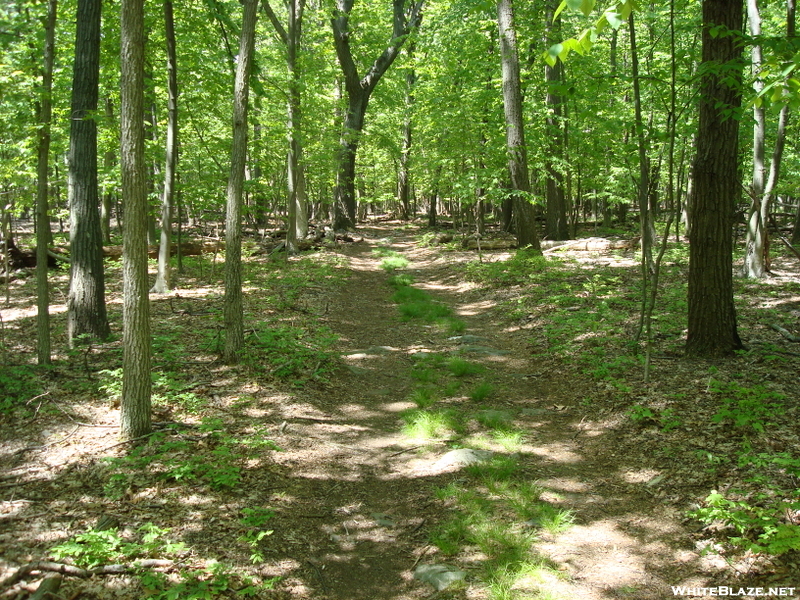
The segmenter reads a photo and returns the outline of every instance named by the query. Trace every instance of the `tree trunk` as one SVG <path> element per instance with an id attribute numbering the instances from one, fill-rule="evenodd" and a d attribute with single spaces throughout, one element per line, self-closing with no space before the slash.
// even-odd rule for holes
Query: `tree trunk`
<path id="1" fill-rule="evenodd" d="M 741 105 L 741 41 L 739 33 L 742 29 L 743 12 L 742 0 L 703 0 L 702 63 L 715 67 L 704 69 L 701 81 L 697 151 L 693 171 L 694 179 L 693 218 L 690 242 L 690 259 L 688 287 L 688 334 L 686 346 L 687 355 L 708 357 L 729 355 L 743 346 L 738 334 L 733 294 L 732 253 L 732 224 L 735 202 L 739 193 L 738 150 L 739 120 L 728 115 Z"/>
<path id="2" fill-rule="evenodd" d="M 156 280 L 151 291 L 157 293 L 164 293 L 171 289 L 170 250 L 172 242 L 172 218 L 176 171 L 178 155 L 178 92 L 176 47 L 172 0 L 164 0 L 164 7 L 165 33 L 167 48 L 168 91 L 168 122 L 166 138 L 166 150 L 165 173 L 161 212 L 160 243 L 158 258 L 158 270 Z"/>
<path id="3" fill-rule="evenodd" d="M 53 79 L 54 47 L 57 6 L 57 0 L 49 0 L 47 18 L 45 24 L 45 39 L 43 55 L 44 59 L 40 105 L 38 140 L 37 189 L 36 213 L 37 217 L 37 265 L 36 270 L 37 292 L 37 362 L 41 365 L 51 364 L 51 348 L 49 306 L 48 261 L 47 251 L 50 241 L 50 223 L 48 211 L 48 175 L 51 134 L 52 107 L 51 96 Z"/>
<path id="4" fill-rule="evenodd" d="M 769 172 L 765 182 L 765 159 L 766 110 L 763 105 L 754 106 L 754 118 L 753 183 L 751 193 L 751 206 L 748 216 L 745 258 L 743 268 L 743 276 L 751 278 L 763 278 L 769 271 L 769 237 L 767 225 L 774 190 L 779 177 L 789 115 L 789 102 L 782 106 L 779 116 L 774 148 L 769 167 Z M 757 0 L 747 0 L 748 16 L 751 36 L 756 37 L 761 34 L 761 22 Z M 787 0 L 787 38 L 790 42 L 795 36 L 795 0 Z M 752 69 L 757 75 L 762 61 L 762 51 L 760 45 L 754 45 L 752 51 Z M 755 92 L 760 93 L 765 85 L 757 76 L 754 84 Z"/>
<path id="5" fill-rule="evenodd" d="M 101 0 L 78 0 L 74 72 L 72 93 L 69 162 L 70 234 L 71 271 L 68 304 L 67 329 L 69 342 L 72 346 L 80 335 L 105 340 L 110 334 L 105 302 L 104 275 L 102 259 L 102 236 L 100 224 L 97 167 L 97 130 L 95 117 L 98 105 L 100 46 Z"/>
<path id="6" fill-rule="evenodd" d="M 528 170 L 522 110 L 522 99 L 520 83 L 520 72 L 515 29 L 514 29 L 512 0 L 499 0 L 497 6 L 502 70 L 503 92 L 508 158 L 508 165 L 514 201 L 513 209 L 516 222 L 516 233 L 519 247 L 532 246 L 534 250 L 540 251 L 539 239 L 536 232 L 533 208 L 529 197 L 531 192 Z"/>
<path id="7" fill-rule="evenodd" d="M 641 89 L 639 72 L 638 53 L 635 32 L 634 14 L 629 15 L 629 26 L 631 50 L 631 71 L 633 83 L 635 116 L 635 124 L 637 140 L 639 164 L 639 179 L 637 191 L 637 196 L 640 213 L 640 227 L 644 288 L 646 290 L 649 277 L 653 272 L 653 248 L 655 237 L 654 216 L 651 210 L 649 193 L 650 189 L 650 176 L 651 172 L 641 108 Z"/>
<path id="8" fill-rule="evenodd" d="M 291 0 L 287 3 L 288 11 L 287 28 L 280 23 L 268 0 L 263 0 L 263 7 L 285 47 L 287 54 L 287 64 L 290 80 L 287 105 L 289 141 L 289 147 L 287 157 L 287 175 L 289 196 L 287 204 L 288 220 L 286 243 L 287 251 L 292 254 L 298 252 L 298 241 L 306 237 L 308 232 L 308 213 L 303 158 L 301 117 L 301 82 L 298 70 L 297 59 L 302 33 L 302 21 L 306 0 Z"/>
<path id="9" fill-rule="evenodd" d="M 335 192 L 334 219 L 333 228 L 338 230 L 355 228 L 356 217 L 355 168 L 359 137 L 363 129 L 365 116 L 371 94 L 382 77 L 394 61 L 411 30 L 419 26 L 422 16 L 421 9 L 425 0 L 413 0 L 410 10 L 405 11 L 405 0 L 393 0 L 393 28 L 392 37 L 383 52 L 372 64 L 364 76 L 359 76 L 351 48 L 349 20 L 354 0 L 337 0 L 336 12 L 331 20 L 337 57 L 344 76 L 344 86 L 347 94 L 348 106 L 344 119 L 344 125 L 337 157 L 337 182 Z"/>
<path id="10" fill-rule="evenodd" d="M 546 158 L 546 202 L 545 237 L 551 240 L 564 240 L 569 239 L 564 181 L 561 164 L 563 158 L 565 142 L 564 128 L 563 99 L 559 90 L 564 84 L 564 64 L 559 60 L 552 66 L 545 64 L 547 118 L 546 123 L 549 146 Z M 555 8 L 551 4 L 548 21 L 548 47 L 561 39 L 560 17 L 552 18 Z"/>
<path id="11" fill-rule="evenodd" d="M 122 197 L 126 221 L 123 236 L 124 253 L 123 260 L 123 378 L 120 423 L 122 437 L 129 440 L 151 432 L 151 375 L 150 314 L 148 292 L 147 220 L 148 212 L 146 170 L 144 147 L 144 0 L 121 0 L 121 146 L 120 159 L 122 182 Z"/>
<path id="12" fill-rule="evenodd" d="M 413 124 L 412 119 L 414 100 L 414 88 L 417 77 L 415 70 L 411 68 L 406 72 L 405 83 L 405 110 L 402 137 L 403 135 L 398 176 L 398 199 L 400 204 L 401 218 L 408 221 L 411 217 L 411 207 L 410 203 L 411 187 L 411 180 L 410 161 L 413 136 Z M 410 45 L 407 50 L 409 58 L 413 58 L 414 46 Z"/>
<path id="13" fill-rule="evenodd" d="M 227 189 L 225 282 L 224 322 L 226 333 L 223 360 L 230 365 L 238 362 L 239 354 L 244 343 L 244 336 L 241 273 L 241 245 L 242 239 L 241 222 L 242 202 L 247 151 L 247 118 L 250 74 L 254 51 L 255 29 L 257 18 L 257 0 L 243 0 L 243 18 L 234 91 L 233 114 L 233 131 L 230 174 Z"/>
<path id="14" fill-rule="evenodd" d="M 111 218 L 112 206 L 116 203 L 114 185 L 107 182 L 103 189 L 101 205 L 101 228 L 103 243 L 107 245 L 111 245 Z M 103 165 L 105 172 L 107 178 L 113 168 L 117 153 L 116 149 L 110 148 L 105 152 Z M 105 100 L 105 116 L 108 123 L 111 123 L 113 116 L 113 107 L 111 97 L 107 96 Z"/>

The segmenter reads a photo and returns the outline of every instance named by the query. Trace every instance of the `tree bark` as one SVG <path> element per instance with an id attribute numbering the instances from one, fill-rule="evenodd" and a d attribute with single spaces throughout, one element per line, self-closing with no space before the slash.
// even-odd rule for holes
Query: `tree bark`
<path id="1" fill-rule="evenodd" d="M 744 347 L 738 335 L 733 293 L 732 254 L 733 246 L 732 230 L 735 201 L 739 193 L 738 148 L 739 121 L 736 114 L 741 105 L 741 34 L 743 19 L 742 0 L 703 0 L 702 63 L 710 68 L 704 70 L 701 81 L 697 151 L 693 172 L 694 179 L 693 218 L 690 246 L 690 259 L 688 289 L 688 332 L 686 351 L 689 356 L 708 357 L 728 355 Z"/>
<path id="2" fill-rule="evenodd" d="M 123 234 L 123 377 L 120 421 L 121 435 L 124 439 L 133 439 L 151 432 L 151 381 L 150 312 L 148 290 L 147 221 L 148 217 L 147 178 L 144 148 L 144 0 L 121 0 L 121 143 L 120 160 L 122 183 L 122 198 L 126 223 Z"/>
<path id="3" fill-rule="evenodd" d="M 563 98 L 559 90 L 564 84 L 564 64 L 559 60 L 552 66 L 545 64 L 547 118 L 546 123 L 549 146 L 546 159 L 546 203 L 545 236 L 551 240 L 564 240 L 569 238 L 569 232 L 564 184 L 564 178 L 560 164 L 563 158 L 565 146 Z M 559 41 L 561 36 L 560 17 L 553 20 L 552 15 L 556 8 L 552 4 L 549 11 L 548 46 Z"/>
<path id="4" fill-rule="evenodd" d="M 228 365 L 238 362 L 240 352 L 244 344 L 244 335 L 241 272 L 241 254 L 242 232 L 241 216 L 247 148 L 249 81 L 253 59 L 258 0 L 242 0 L 243 8 L 243 17 L 234 90 L 233 113 L 233 129 L 230 174 L 227 187 L 226 240 L 224 321 L 226 334 L 223 359 Z"/>
<path id="5" fill-rule="evenodd" d="M 359 138 L 363 129 L 366 112 L 371 95 L 380 80 L 396 58 L 409 33 L 420 25 L 422 15 L 421 10 L 425 0 L 413 0 L 410 9 L 406 12 L 404 0 L 393 0 L 393 30 L 392 37 L 383 52 L 372 64 L 364 76 L 360 76 L 351 50 L 349 21 L 352 8 L 355 0 L 337 0 L 336 12 L 331 20 L 337 57 L 344 76 L 344 85 L 347 95 L 347 109 L 344 119 L 344 125 L 337 155 L 337 181 L 335 193 L 334 218 L 333 228 L 339 230 L 355 228 L 356 218 L 355 170 Z"/>
<path id="6" fill-rule="evenodd" d="M 100 224 L 97 164 L 97 138 L 96 113 L 98 105 L 100 50 L 101 0 L 78 0 L 78 6 L 72 96 L 69 159 L 70 237 L 71 270 L 68 301 L 67 330 L 70 346 L 80 335 L 105 340 L 110 334 L 106 309 L 104 275 L 102 259 L 102 236 Z"/>
<path id="7" fill-rule="evenodd" d="M 47 17 L 45 24 L 45 39 L 43 55 L 44 60 L 42 76 L 38 138 L 37 193 L 36 214 L 37 232 L 37 265 L 36 270 L 37 292 L 37 362 L 41 365 L 51 364 L 51 347 L 49 305 L 48 262 L 47 250 L 50 243 L 50 223 L 48 209 L 48 185 L 49 156 L 51 137 L 52 105 L 51 99 L 53 76 L 55 30 L 57 9 L 57 0 L 49 0 Z"/>
<path id="8" fill-rule="evenodd" d="M 511 181 L 516 231 L 519 247 L 531 246 L 535 251 L 540 251 L 539 239 L 535 227 L 533 208 L 529 198 L 531 190 L 528 169 L 523 120 L 519 62 L 513 16 L 512 0 L 499 0 L 497 7 L 502 70 L 503 92 L 509 172 Z"/>
<path id="9" fill-rule="evenodd" d="M 774 190 L 778 180 L 784 147 L 789 116 L 789 105 L 787 101 L 782 107 L 779 115 L 774 150 L 770 161 L 768 176 L 765 162 L 766 110 L 763 104 L 754 106 L 753 153 L 753 179 L 751 191 L 751 206 L 748 214 L 745 256 L 742 275 L 749 278 L 764 278 L 769 271 L 769 235 L 767 225 Z M 756 37 L 761 35 L 761 20 L 757 0 L 747 0 L 747 10 L 751 36 Z M 755 75 L 754 87 L 757 94 L 763 90 L 764 84 L 760 77 L 759 72 L 763 58 L 761 45 L 755 44 L 751 51 L 752 69 Z M 795 34 L 795 0 L 787 0 L 787 39 L 791 41 Z"/>
<path id="10" fill-rule="evenodd" d="M 167 51 L 168 93 L 168 122 L 166 138 L 166 153 L 164 185 L 161 210 L 160 244 L 158 258 L 158 268 L 156 280 L 151 291 L 157 293 L 164 293 L 171 289 L 170 251 L 172 242 L 172 215 L 178 153 L 178 92 L 176 46 L 172 0 L 164 0 L 164 16 Z"/>

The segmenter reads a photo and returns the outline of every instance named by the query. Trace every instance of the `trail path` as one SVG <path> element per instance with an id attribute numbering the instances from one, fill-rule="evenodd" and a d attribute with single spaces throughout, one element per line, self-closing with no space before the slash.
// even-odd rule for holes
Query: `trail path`
<path id="1" fill-rule="evenodd" d="M 554 598 L 589 600 L 624 598 L 652 600 L 674 597 L 669 585 L 709 585 L 714 562 L 697 556 L 679 514 L 662 501 L 654 484 L 658 465 L 633 464 L 615 445 L 615 423 L 593 422 L 582 417 L 581 402 L 591 401 L 591 388 L 557 371 L 553 365 L 532 363 L 527 330 L 509 328 L 499 321 L 494 302 L 463 281 L 463 264 L 476 255 L 417 247 L 408 231 L 378 227 L 358 232 L 365 239 L 343 249 L 353 274 L 336 298 L 331 299 L 323 319 L 338 335 L 346 366 L 329 387 L 280 406 L 280 417 L 287 421 L 276 441 L 288 451 L 275 456 L 285 469 L 279 492 L 268 500 L 278 512 L 269 556 L 276 573 L 291 572 L 286 582 L 293 597 L 337 600 L 426 598 L 434 594 L 433 588 L 412 578 L 415 565 L 459 560 L 442 558 L 428 542 L 429 530 L 444 518 L 444 509 L 432 491 L 462 477 L 458 470 L 437 468 L 436 462 L 449 448 L 442 444 L 423 444 L 401 434 L 401 411 L 415 406 L 408 398 L 415 382 L 409 376 L 414 351 L 455 352 L 460 344 L 453 336 L 413 321 L 400 321 L 375 249 L 381 244 L 408 257 L 415 284 L 450 306 L 467 325 L 465 334 L 480 340 L 481 349 L 469 357 L 488 366 L 500 392 L 493 398 L 492 407 L 513 413 L 516 426 L 525 428 L 528 440 L 518 455 L 524 474 L 544 485 L 552 502 L 575 511 L 575 525 L 563 534 L 542 536 L 536 547 L 564 575 L 536 583 Z M 466 587 L 440 593 L 442 598 L 485 598 L 468 577 Z"/>

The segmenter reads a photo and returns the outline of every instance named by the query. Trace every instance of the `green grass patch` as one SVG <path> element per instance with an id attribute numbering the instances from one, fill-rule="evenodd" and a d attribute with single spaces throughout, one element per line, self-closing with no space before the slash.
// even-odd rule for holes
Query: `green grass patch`
<path id="1" fill-rule="evenodd" d="M 452 410 L 435 410 L 413 409 L 403 413 L 402 417 L 404 421 L 403 433 L 411 438 L 420 439 L 431 439 L 429 440 L 448 438 L 463 432 L 463 424 L 457 412 Z"/>
<path id="2" fill-rule="evenodd" d="M 485 368 L 481 365 L 471 362 L 459 357 L 453 357 L 447 361 L 447 370 L 456 377 L 465 377 L 479 374 L 485 371 Z"/>
<path id="3" fill-rule="evenodd" d="M 482 402 L 490 397 L 494 393 L 495 389 L 493 385 L 487 382 L 482 382 L 475 387 L 470 393 L 470 399 L 474 402 Z"/>
<path id="4" fill-rule="evenodd" d="M 540 531 L 561 531 L 572 523 L 572 514 L 541 499 L 543 488 L 529 481 L 520 471 L 516 459 L 501 456 L 483 464 L 470 466 L 466 470 L 470 481 L 459 480 L 436 490 L 435 496 L 450 510 L 450 516 L 432 530 L 430 540 L 444 556 L 457 556 L 462 553 L 471 554 L 479 551 L 484 557 L 474 574 L 490 600 L 504 600 L 514 598 L 538 597 L 536 586 L 538 575 L 549 569 L 547 561 L 532 549 Z M 523 589 L 531 595 L 521 595 Z"/>

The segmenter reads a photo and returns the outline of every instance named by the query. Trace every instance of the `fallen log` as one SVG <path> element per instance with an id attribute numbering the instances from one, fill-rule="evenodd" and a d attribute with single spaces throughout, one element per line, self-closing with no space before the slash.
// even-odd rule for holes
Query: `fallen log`
<path id="1" fill-rule="evenodd" d="M 197 256 L 206 253 L 212 253 L 224 250 L 224 241 L 220 240 L 218 241 L 194 242 L 185 242 L 180 245 L 181 254 L 184 256 Z M 123 248 L 120 244 L 119 246 L 103 246 L 103 256 L 107 258 L 117 259 L 121 259 L 123 252 Z M 159 247 L 154 245 L 148 246 L 148 254 L 149 258 L 157 258 Z M 178 250 L 178 244 L 172 244 L 170 252 L 171 256 L 176 255 Z"/>
<path id="2" fill-rule="evenodd" d="M 480 250 L 488 250 L 511 249 L 517 247 L 517 240 L 513 236 L 509 236 L 485 238 L 479 238 L 475 236 L 470 236 L 462 242 L 463 247 L 471 250 L 480 248 Z"/>
<path id="3" fill-rule="evenodd" d="M 611 250 L 632 250 L 638 245 L 640 237 L 636 237 L 628 240 L 611 240 L 604 238 L 588 238 L 573 240 L 555 241 L 545 240 L 541 242 L 544 253 L 551 253 L 557 251 L 564 251 L 568 250 L 579 251 L 594 251 L 599 252 Z"/>

